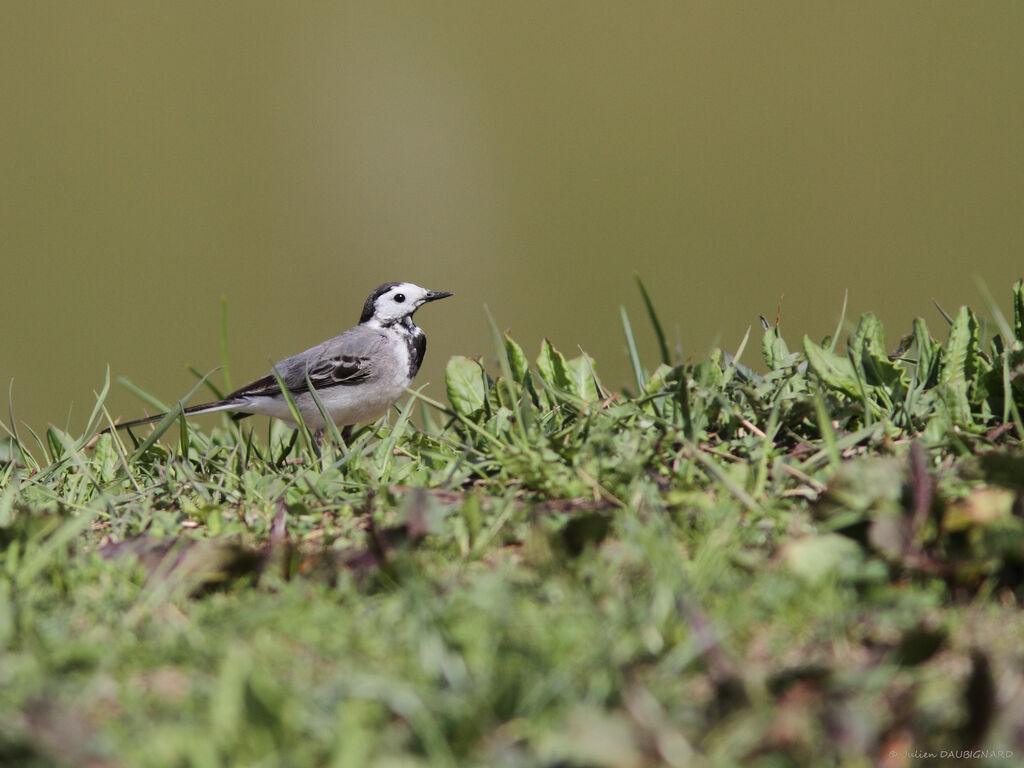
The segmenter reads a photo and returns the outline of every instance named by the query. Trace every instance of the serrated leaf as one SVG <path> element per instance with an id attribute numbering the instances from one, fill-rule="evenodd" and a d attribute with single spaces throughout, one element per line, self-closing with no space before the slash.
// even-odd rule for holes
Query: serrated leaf
<path id="1" fill-rule="evenodd" d="M 563 355 L 545 338 L 542 343 L 540 354 L 537 361 L 537 370 L 542 379 L 551 386 L 559 389 L 572 391 L 571 382 L 567 363 Z"/>
<path id="2" fill-rule="evenodd" d="M 977 321 L 970 309 L 963 305 L 954 319 L 942 356 L 938 378 L 938 391 L 946 404 L 954 423 L 965 426 L 972 423 L 970 403 L 970 394 L 978 373 L 980 356 Z"/>
<path id="3" fill-rule="evenodd" d="M 978 367 L 979 348 L 978 339 L 978 326 L 975 316 L 968 307 L 962 306 L 958 312 L 951 327 L 944 351 L 943 365 L 939 378 L 940 382 L 966 385 L 973 380 Z"/>
<path id="4" fill-rule="evenodd" d="M 928 386 L 935 374 L 939 356 L 939 347 L 929 334 L 926 323 L 923 318 L 915 317 L 913 321 L 913 330 L 918 357 L 917 371 L 915 377 L 918 386 Z"/>
<path id="5" fill-rule="evenodd" d="M 859 363 L 864 381 L 868 386 L 884 386 L 887 399 L 902 400 L 908 385 L 905 370 L 895 364 L 889 357 L 885 345 L 883 325 L 873 313 L 866 313 L 860 319 L 857 330 L 851 343 L 855 360 Z"/>
<path id="6" fill-rule="evenodd" d="M 447 396 L 455 411 L 463 415 L 469 415 L 485 407 L 486 395 L 483 369 L 479 362 L 463 356 L 453 356 L 447 363 L 445 377 Z"/>
<path id="7" fill-rule="evenodd" d="M 848 358 L 838 356 L 818 345 L 805 335 L 803 339 L 803 348 L 810 367 L 827 388 L 841 392 L 852 398 L 860 399 L 861 395 L 854 367 Z"/>

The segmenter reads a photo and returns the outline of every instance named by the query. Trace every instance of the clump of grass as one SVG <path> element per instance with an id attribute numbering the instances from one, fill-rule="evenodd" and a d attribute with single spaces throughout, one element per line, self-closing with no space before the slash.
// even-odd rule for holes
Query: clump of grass
<path id="1" fill-rule="evenodd" d="M 761 366 L 743 364 L 746 339 L 732 355 L 717 349 L 696 364 L 673 360 L 654 306 L 639 283 L 660 354 L 657 367 L 643 365 L 625 310 L 622 319 L 637 388 L 629 394 L 610 391 L 587 354 L 567 357 L 545 340 L 535 358 L 493 324 L 492 359 L 451 358 L 446 369 L 446 404 L 416 394 L 383 426 L 316 444 L 276 423 L 266 435 L 230 421 L 205 433 L 174 414 L 140 440 L 96 430 L 111 423 L 103 406 L 109 375 L 82 435 L 51 427 L 40 437 L 10 419 L 0 451 L 0 725 L 0 762 L 24 765 L 406 764 L 459 765 L 863 764 L 893 753 L 1021 749 L 1019 616 L 1024 552 L 1021 371 L 1024 367 L 1024 286 L 1015 285 L 1013 322 L 997 317 L 993 335 L 967 307 L 954 312 L 942 341 L 919 318 L 890 354 L 878 317 L 862 316 L 842 350 L 837 333 L 791 352 L 776 326 L 764 323 Z M 160 439 L 175 422 L 181 426 L 176 444 Z M 426 414 L 418 428 L 410 418 L 416 406 Z"/>

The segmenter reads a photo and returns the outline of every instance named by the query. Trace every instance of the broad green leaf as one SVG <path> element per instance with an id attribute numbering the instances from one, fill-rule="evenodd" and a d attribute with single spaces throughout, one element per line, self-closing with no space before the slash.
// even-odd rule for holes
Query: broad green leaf
<path id="1" fill-rule="evenodd" d="M 968 307 L 962 306 L 955 317 L 944 349 L 943 362 L 939 377 L 940 382 L 967 386 L 973 380 L 978 367 L 979 350 L 977 321 L 973 313 Z"/>
<path id="2" fill-rule="evenodd" d="M 674 368 L 665 364 L 661 364 L 650 376 L 647 381 L 644 390 L 648 395 L 659 391 L 664 387 L 667 380 L 674 370 Z"/>
<path id="3" fill-rule="evenodd" d="M 803 341 L 804 350 L 810 367 L 822 382 L 830 389 L 841 392 L 852 398 L 861 399 L 861 394 L 854 366 L 848 358 L 835 355 L 818 345 L 805 335 Z"/>
<path id="4" fill-rule="evenodd" d="M 60 430 L 52 426 L 46 429 L 45 436 L 50 455 L 54 463 L 64 457 L 65 451 L 61 441 L 57 434 Z"/>
<path id="5" fill-rule="evenodd" d="M 945 404 L 952 422 L 957 425 L 968 426 L 972 424 L 972 416 L 970 404 L 967 394 L 966 386 L 961 382 L 940 382 L 936 384 L 935 390 Z"/>
<path id="6" fill-rule="evenodd" d="M 490 386 L 488 392 L 489 401 L 493 407 L 503 407 L 515 409 L 522 396 L 523 387 L 514 382 L 507 386 L 508 382 L 500 375 Z"/>
<path id="7" fill-rule="evenodd" d="M 766 364 L 770 370 L 777 370 L 789 356 L 789 351 L 785 342 L 779 333 L 777 327 L 769 327 L 764 333 L 762 339 L 762 354 Z"/>
<path id="8" fill-rule="evenodd" d="M 445 375 L 446 389 L 448 398 L 456 412 L 465 415 L 469 415 L 483 408 L 485 404 L 486 392 L 484 381 L 484 372 L 479 362 L 463 356 L 453 356 L 448 362 Z"/>
<path id="9" fill-rule="evenodd" d="M 529 368 L 526 356 L 521 346 L 511 338 L 509 334 L 505 332 L 504 337 L 505 349 L 512 375 L 515 381 L 523 383 Z"/>
<path id="10" fill-rule="evenodd" d="M 572 391 L 571 383 L 566 361 L 563 355 L 545 338 L 542 343 L 541 351 L 537 361 L 537 370 L 544 381 L 555 388 Z"/>
<path id="11" fill-rule="evenodd" d="M 98 438 L 94 447 L 93 460 L 94 471 L 97 479 L 102 485 L 108 483 L 114 478 L 118 463 L 118 456 L 113 446 L 113 439 L 109 433 L 104 433 Z"/>
<path id="12" fill-rule="evenodd" d="M 882 324 L 873 313 L 868 312 L 861 316 L 857 328 L 851 341 L 851 346 L 858 354 L 862 351 L 885 353 L 884 336 L 884 330 Z"/>
<path id="13" fill-rule="evenodd" d="M 866 313 L 861 318 L 851 344 L 854 352 L 854 358 L 859 362 L 866 385 L 882 385 L 896 399 L 902 400 L 907 384 L 905 371 L 890 360 L 885 345 L 883 325 L 873 313 Z"/>
<path id="14" fill-rule="evenodd" d="M 576 397 L 588 402 L 597 400 L 599 395 L 593 372 L 593 361 L 583 354 L 567 362 L 567 370 L 571 383 L 570 390 Z"/>
<path id="15" fill-rule="evenodd" d="M 513 412 L 508 408 L 500 406 L 494 410 L 493 414 L 483 425 L 484 429 L 494 437 L 502 438 L 506 438 L 513 425 Z"/>
<path id="16" fill-rule="evenodd" d="M 724 378 L 723 370 L 724 368 L 723 351 L 717 347 L 711 350 L 706 366 L 698 363 L 698 368 L 701 374 L 699 378 L 702 385 L 709 389 L 720 387 Z"/>

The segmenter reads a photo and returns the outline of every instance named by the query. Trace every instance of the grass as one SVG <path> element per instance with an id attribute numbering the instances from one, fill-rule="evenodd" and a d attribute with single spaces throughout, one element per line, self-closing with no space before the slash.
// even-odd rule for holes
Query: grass
<path id="1" fill-rule="evenodd" d="M 536 360 L 494 326 L 495 359 L 452 358 L 446 367 L 447 404 L 415 395 L 384 425 L 355 434 L 347 446 L 335 430 L 321 447 L 277 424 L 264 435 L 228 422 L 206 433 L 172 416 L 141 440 L 96 431 L 110 423 L 101 391 L 87 429 L 79 436 L 54 428 L 39 437 L 9 418 L 0 463 L 0 764 L 27 766 L 366 766 L 910 765 L 944 762 L 969 753 L 979 765 L 1008 765 L 1024 751 L 1024 617 L 1024 463 L 1020 407 L 1024 399 L 1024 285 L 1015 285 L 1012 322 L 993 309 L 994 335 L 966 307 L 952 314 L 945 339 L 935 339 L 919 319 L 889 355 L 880 321 L 865 314 L 847 341 L 803 339 L 795 353 L 765 320 L 759 373 L 723 350 L 695 363 L 672 361 L 654 308 L 640 285 L 662 360 L 653 370 L 640 360 L 627 315 L 621 314 L 637 389 L 611 393 L 585 354 L 569 360 L 545 340 Z M 183 425 L 176 444 L 157 439 L 176 422 Z"/>

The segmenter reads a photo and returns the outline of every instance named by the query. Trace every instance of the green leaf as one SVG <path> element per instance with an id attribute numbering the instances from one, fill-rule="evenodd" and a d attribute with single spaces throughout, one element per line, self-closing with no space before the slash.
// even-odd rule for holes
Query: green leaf
<path id="1" fill-rule="evenodd" d="M 782 549 L 782 559 L 790 571 L 810 582 L 822 582 L 830 578 L 855 579 L 863 566 L 864 556 L 862 548 L 854 541 L 840 534 L 826 533 L 825 534 L 806 536 L 789 541 Z"/>
<path id="2" fill-rule="evenodd" d="M 969 425 L 973 422 L 970 404 L 971 389 L 978 373 L 980 356 L 977 321 L 970 309 L 963 305 L 954 319 L 943 353 L 938 378 L 938 391 L 946 404 L 954 423 L 963 426 Z"/>
<path id="3" fill-rule="evenodd" d="M 928 386 L 935 374 L 940 354 L 940 350 L 937 344 L 931 337 L 928 331 L 927 326 L 923 318 L 917 317 L 913 321 L 913 330 L 918 357 L 917 370 L 915 376 L 917 386 Z"/>
<path id="4" fill-rule="evenodd" d="M 890 359 L 885 345 L 883 325 L 873 313 L 866 313 L 861 317 L 856 331 L 850 344 L 853 359 L 867 391 L 865 396 L 872 395 L 871 400 L 880 400 L 886 410 L 891 410 L 893 403 L 904 401 L 909 386 L 906 371 Z"/>
<path id="5" fill-rule="evenodd" d="M 644 392 L 647 394 L 653 394 L 663 389 L 666 383 L 673 374 L 675 369 L 668 365 L 661 364 L 650 376 L 646 382 Z"/>
<path id="6" fill-rule="evenodd" d="M 670 365 L 671 360 L 666 342 L 665 335 L 659 319 L 646 289 L 639 275 L 640 274 L 634 273 L 634 277 L 642 296 L 643 301 L 656 336 L 663 365 Z"/>
<path id="7" fill-rule="evenodd" d="M 521 346 L 511 338 L 510 334 L 504 333 L 504 342 L 506 354 L 513 379 L 519 383 L 523 383 L 529 370 L 529 365 L 525 354 Z"/>
<path id="8" fill-rule="evenodd" d="M 939 378 L 940 382 L 969 384 L 973 380 L 978 369 L 979 346 L 977 321 L 972 311 L 964 305 L 956 315 L 945 346 L 943 365 Z"/>
<path id="9" fill-rule="evenodd" d="M 625 307 L 620 307 L 620 316 L 623 327 L 624 334 L 638 392 L 643 391 L 646 383 L 646 375 L 640 360 L 638 351 L 629 319 Z"/>
<path id="10" fill-rule="evenodd" d="M 789 357 L 789 351 L 785 342 L 779 333 L 777 327 L 771 326 L 765 330 L 762 339 L 762 354 L 766 364 L 770 370 L 776 370 L 783 366 L 783 362 Z"/>
<path id="11" fill-rule="evenodd" d="M 118 456 L 114 448 L 112 435 L 105 433 L 98 438 L 94 447 L 93 460 L 97 481 L 102 484 L 110 483 L 116 474 L 118 462 Z"/>
<path id="12" fill-rule="evenodd" d="M 838 356 L 818 345 L 805 335 L 803 341 L 804 350 L 810 367 L 826 387 L 858 400 L 862 397 L 854 366 L 848 358 Z"/>
<path id="13" fill-rule="evenodd" d="M 455 411 L 463 415 L 469 415 L 485 407 L 486 391 L 484 381 L 484 372 L 479 362 L 463 356 L 453 356 L 447 363 L 445 377 L 447 396 Z"/>
<path id="14" fill-rule="evenodd" d="M 570 391 L 578 398 L 587 402 L 599 400 L 599 395 L 593 372 L 593 360 L 583 354 L 567 362 L 567 372 L 571 382 Z"/>
<path id="15" fill-rule="evenodd" d="M 543 380 L 552 387 L 563 390 L 572 391 L 572 386 L 567 362 L 562 354 L 545 338 L 542 343 L 540 354 L 537 361 L 537 370 Z"/>

